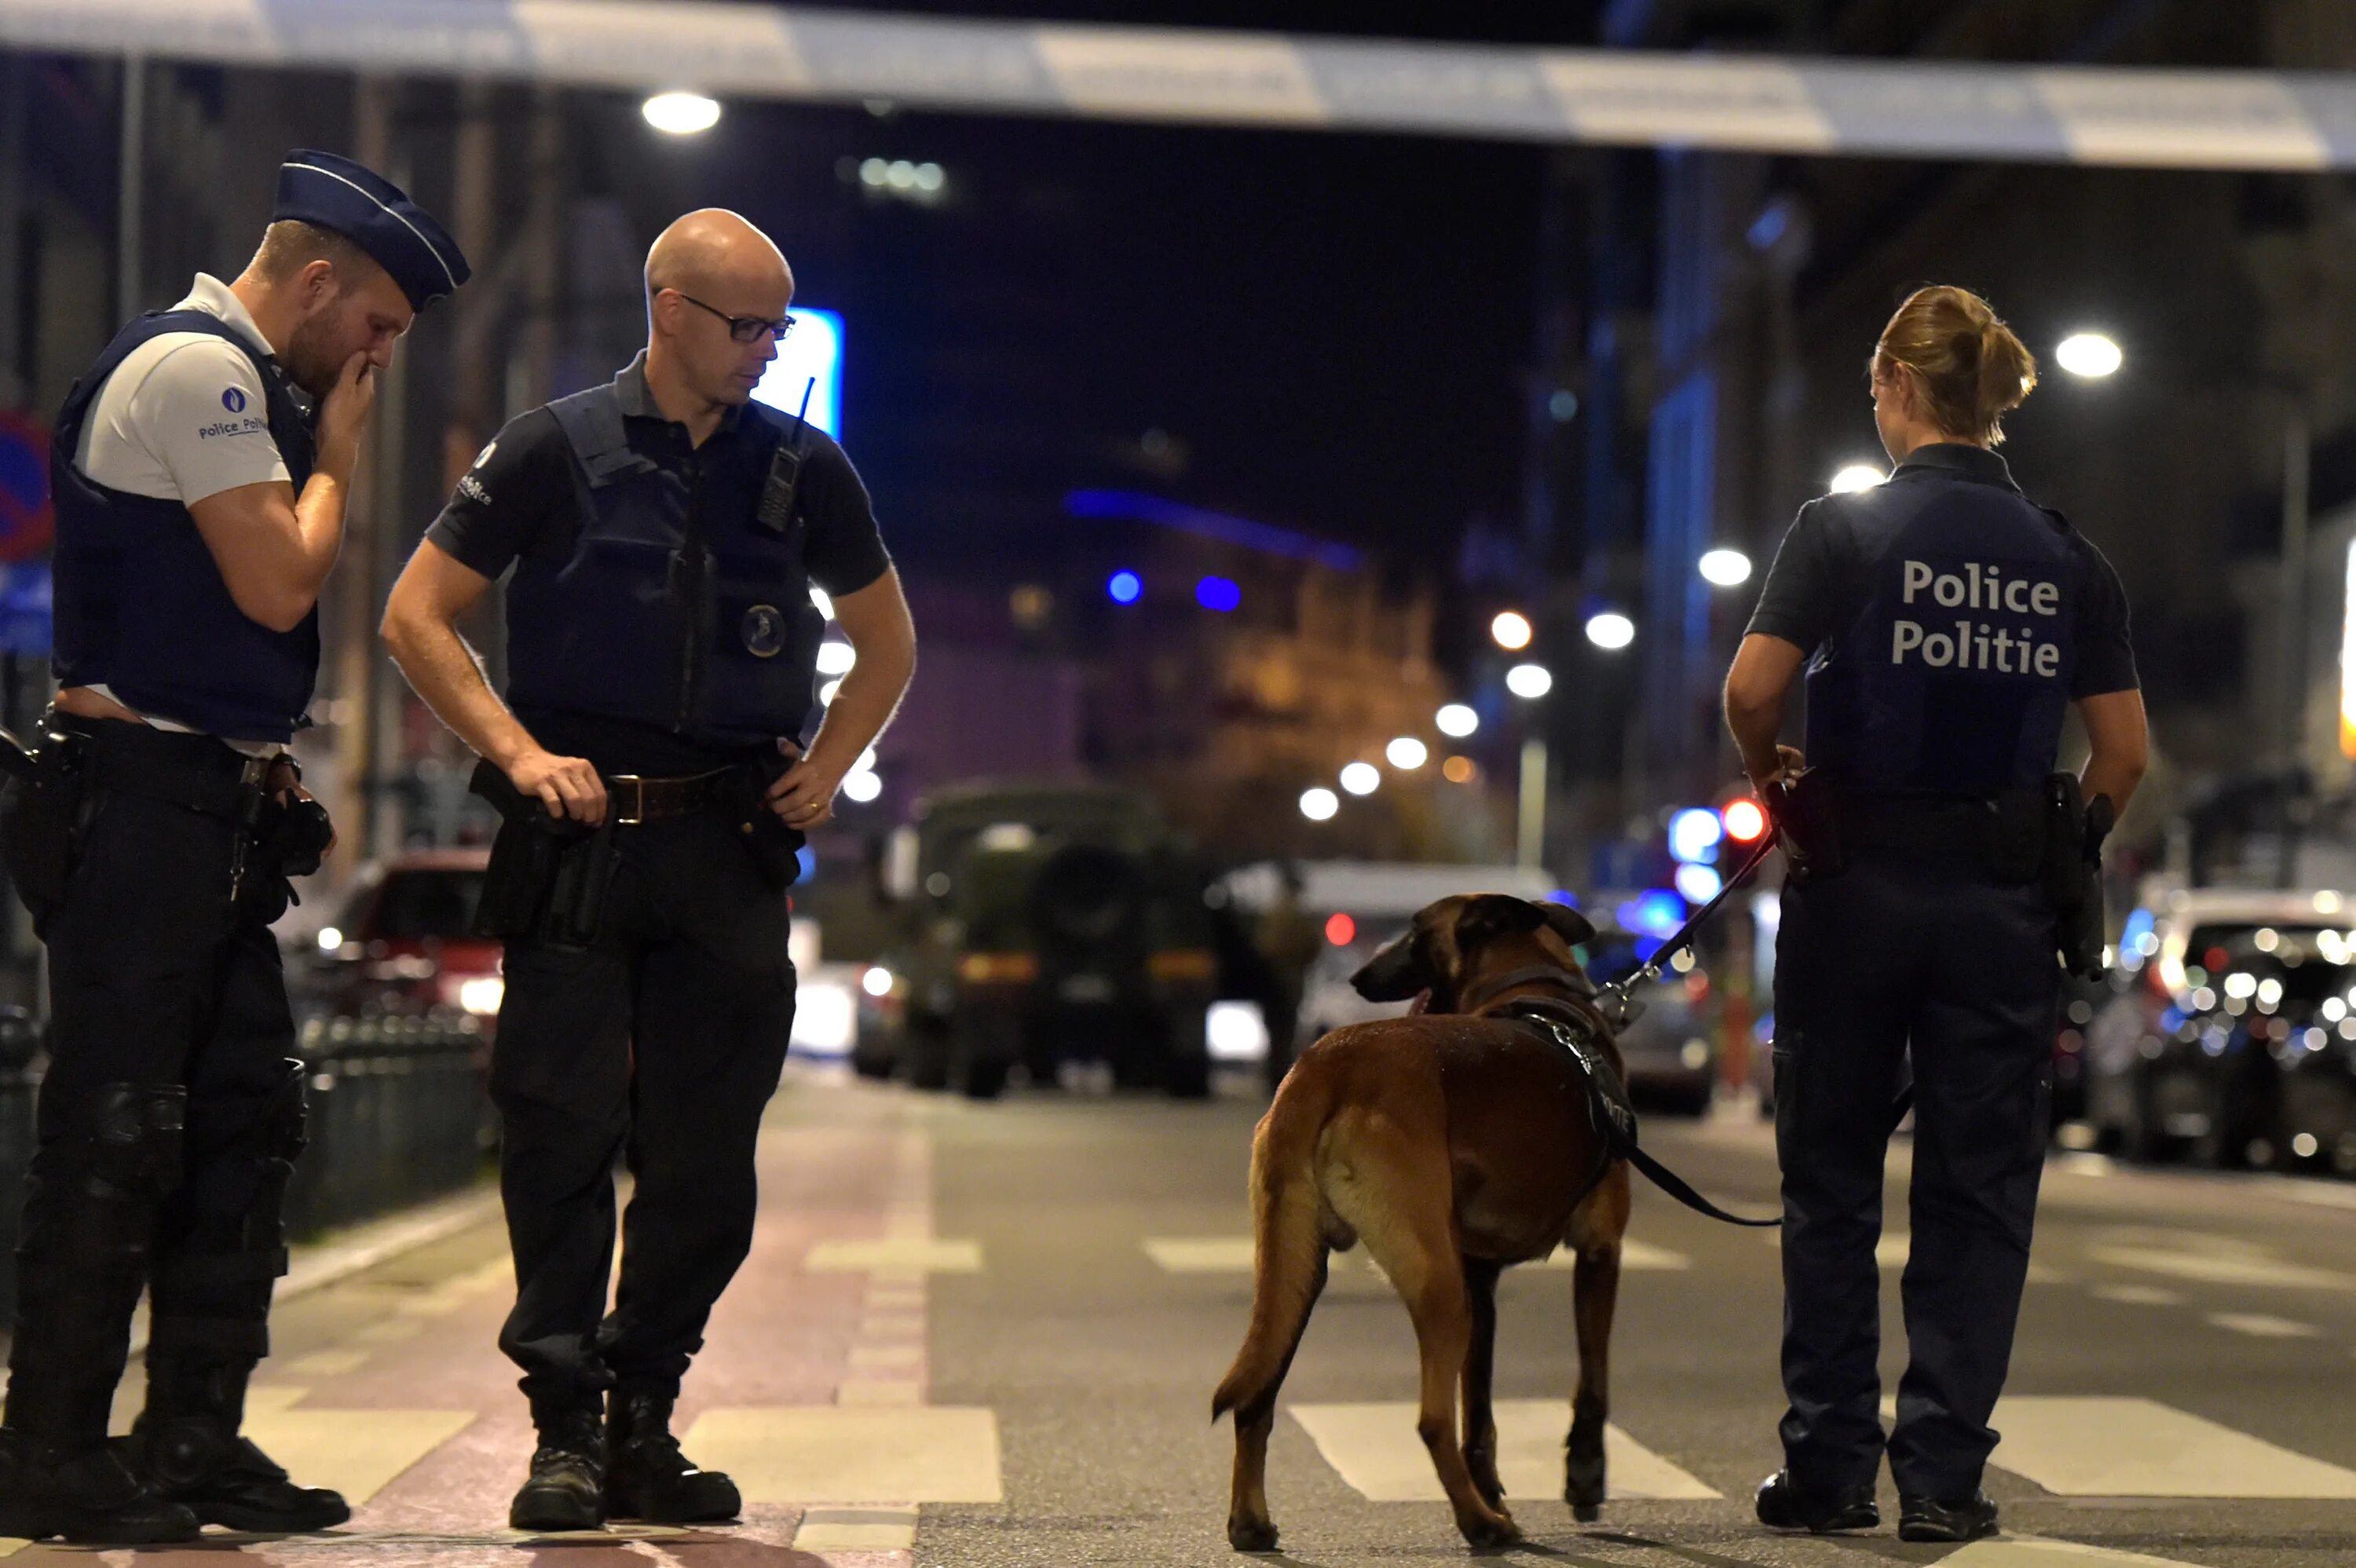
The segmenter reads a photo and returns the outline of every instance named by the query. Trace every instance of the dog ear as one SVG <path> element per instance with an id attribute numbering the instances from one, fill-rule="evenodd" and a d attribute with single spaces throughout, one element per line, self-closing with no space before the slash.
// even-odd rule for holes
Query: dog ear
<path id="1" fill-rule="evenodd" d="M 1576 947 L 1592 940 L 1596 932 L 1590 922 L 1579 911 L 1568 905 L 1554 901 L 1545 901 L 1535 905 L 1544 917 L 1544 923 L 1564 940 L 1567 944 Z"/>
<path id="2" fill-rule="evenodd" d="M 1541 907 L 1508 894 L 1481 894 L 1467 899 L 1456 913 L 1454 933 L 1459 951 L 1468 954 L 1486 941 L 1503 935 L 1522 933 L 1537 930 L 1545 921 Z"/>
<path id="3" fill-rule="evenodd" d="M 1375 1002 L 1408 1000 L 1432 987 L 1436 980 L 1430 969 L 1419 926 L 1413 926 L 1384 945 L 1352 976 L 1351 984 L 1363 998 Z"/>

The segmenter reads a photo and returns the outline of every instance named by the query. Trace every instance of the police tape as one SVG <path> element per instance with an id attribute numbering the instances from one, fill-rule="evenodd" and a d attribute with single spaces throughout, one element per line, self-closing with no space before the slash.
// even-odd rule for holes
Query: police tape
<path id="1" fill-rule="evenodd" d="M 1796 154 L 1922 157 L 2114 165 L 2298 170 L 2356 167 L 2356 83 L 2342 74 L 1574 50 L 848 13 L 693 0 L 0 0 L 0 44 L 26 48 L 412 75 L 504 78 L 605 88 L 694 89 L 726 97 L 891 101 L 942 109 Z"/>

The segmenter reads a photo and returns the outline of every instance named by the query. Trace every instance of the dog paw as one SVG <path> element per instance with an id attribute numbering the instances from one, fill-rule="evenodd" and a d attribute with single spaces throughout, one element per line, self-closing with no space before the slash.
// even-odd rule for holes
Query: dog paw
<path id="1" fill-rule="evenodd" d="M 1574 1521 L 1581 1523 L 1593 1523 L 1601 1519 L 1601 1504 L 1593 1502 L 1574 1502 L 1571 1506 Z"/>
<path id="2" fill-rule="evenodd" d="M 1231 1520 L 1226 1531 L 1232 1549 L 1239 1552 L 1264 1552 L 1276 1551 L 1280 1533 L 1272 1522 L 1264 1520 Z"/>
<path id="3" fill-rule="evenodd" d="M 1501 1511 L 1486 1517 L 1460 1521 L 1460 1530 L 1470 1545 L 1478 1550 L 1496 1550 L 1518 1543 L 1524 1539 L 1523 1533 L 1511 1516 Z"/>

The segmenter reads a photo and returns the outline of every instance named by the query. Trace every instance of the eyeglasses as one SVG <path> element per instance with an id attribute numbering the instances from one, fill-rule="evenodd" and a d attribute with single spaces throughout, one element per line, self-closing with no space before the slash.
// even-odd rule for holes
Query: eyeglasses
<path id="1" fill-rule="evenodd" d="M 774 342 L 784 342 L 796 325 L 796 318 L 789 315 L 774 320 L 768 318 L 731 315 L 680 291 L 673 289 L 679 296 L 726 323 L 731 338 L 741 346 L 756 343 L 766 333 Z"/>

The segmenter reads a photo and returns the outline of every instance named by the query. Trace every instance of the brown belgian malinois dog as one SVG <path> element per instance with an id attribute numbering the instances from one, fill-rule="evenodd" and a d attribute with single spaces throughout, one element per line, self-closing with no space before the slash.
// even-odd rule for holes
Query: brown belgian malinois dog
<path id="1" fill-rule="evenodd" d="M 1234 1411 L 1237 1438 L 1227 1534 L 1236 1551 L 1272 1551 L 1279 1538 L 1265 1499 L 1265 1458 L 1279 1391 L 1327 1276 L 1328 1255 L 1362 1241 L 1410 1313 L 1421 1353 L 1419 1430 L 1465 1539 L 1482 1548 L 1519 1540 L 1498 1479 L 1491 1397 L 1497 1280 L 1503 1268 L 1571 1248 L 1580 1373 L 1569 1439 L 1565 1498 L 1581 1521 L 1596 1519 L 1604 1493 L 1609 1342 L 1630 1205 L 1629 1174 L 1592 1125 L 1584 1077 L 1565 1051 L 1530 1028 L 1492 1016 L 1508 1003 L 1537 1000 L 1584 1023 L 1620 1072 L 1623 1068 L 1573 947 L 1595 935 L 1586 918 L 1567 906 L 1488 894 L 1446 898 L 1420 911 L 1408 932 L 1380 950 L 1352 980 L 1370 1001 L 1430 997 L 1420 1015 L 1338 1028 L 1301 1053 L 1257 1130 L 1249 1176 L 1255 1226 L 1255 1286 L 1249 1326 L 1237 1360 L 1214 1395 L 1214 1417 Z M 1460 1383 L 1466 1429 L 1460 1447 L 1454 1416 Z"/>

